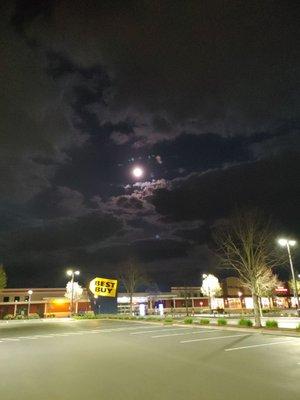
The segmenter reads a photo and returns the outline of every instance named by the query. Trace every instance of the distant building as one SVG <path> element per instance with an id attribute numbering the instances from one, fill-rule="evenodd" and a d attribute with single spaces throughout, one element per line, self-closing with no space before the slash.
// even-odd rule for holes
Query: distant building
<path id="1" fill-rule="evenodd" d="M 209 298 L 201 295 L 201 291 L 199 286 L 188 287 L 182 286 L 180 287 L 171 287 L 171 292 L 144 293 L 134 293 L 133 297 L 134 309 L 137 314 L 140 305 L 145 304 L 148 314 L 153 314 L 157 313 L 160 305 L 162 305 L 166 313 L 185 313 L 187 308 L 192 313 L 201 312 L 209 307 Z M 31 297 L 30 306 L 30 314 L 36 313 L 43 317 L 65 317 L 70 315 L 70 302 L 65 296 L 66 288 L 30 288 L 33 292 Z M 250 292 L 243 287 L 239 279 L 235 277 L 228 277 L 221 282 L 223 295 L 213 299 L 211 304 L 213 309 L 221 309 L 230 310 L 230 312 L 245 310 L 251 310 L 253 306 L 252 298 Z M 27 315 L 28 311 L 29 301 L 28 288 L 11 289 L 7 288 L 1 291 L 0 296 L 0 319 L 8 314 L 15 315 Z M 280 308 L 288 308 L 295 305 L 295 301 L 290 295 L 287 283 L 277 288 L 271 298 L 262 298 L 262 307 L 267 309 L 275 307 Z M 85 288 L 82 297 L 78 301 L 74 303 L 74 309 L 75 313 L 85 313 L 94 310 L 98 300 L 89 295 Z M 117 301 L 119 313 L 128 313 L 130 300 L 127 293 L 118 293 Z M 101 312 L 101 305 L 98 311 Z"/>
<path id="2" fill-rule="evenodd" d="M 242 295 L 243 296 L 251 296 L 251 294 L 250 290 L 243 287 L 242 283 L 238 277 L 230 277 L 226 278 L 221 281 L 221 285 L 224 297 L 238 297 Z"/>

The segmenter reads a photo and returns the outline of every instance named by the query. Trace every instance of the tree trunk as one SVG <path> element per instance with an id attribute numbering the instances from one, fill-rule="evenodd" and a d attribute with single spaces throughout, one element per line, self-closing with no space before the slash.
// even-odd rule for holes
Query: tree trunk
<path id="1" fill-rule="evenodd" d="M 133 293 L 130 293 L 130 314 L 132 317 L 133 311 Z"/>
<path id="2" fill-rule="evenodd" d="M 261 319 L 259 309 L 259 304 L 258 297 L 257 295 L 253 293 L 252 295 L 254 311 L 254 317 L 255 321 L 254 326 L 257 327 L 261 327 Z"/>
<path id="3" fill-rule="evenodd" d="M 261 297 L 258 297 L 259 311 L 261 318 L 263 316 L 262 307 L 261 301 Z"/>
<path id="4" fill-rule="evenodd" d="M 189 309 L 188 305 L 188 301 L 186 298 L 185 302 L 186 306 L 186 316 L 189 316 Z"/>
<path id="5" fill-rule="evenodd" d="M 211 314 L 212 312 L 212 298 L 210 294 L 209 296 L 209 308 Z"/>

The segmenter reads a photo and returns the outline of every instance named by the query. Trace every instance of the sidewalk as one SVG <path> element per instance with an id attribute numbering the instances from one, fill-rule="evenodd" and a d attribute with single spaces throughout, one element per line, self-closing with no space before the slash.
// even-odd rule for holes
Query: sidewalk
<path id="1" fill-rule="evenodd" d="M 281 328 L 296 329 L 300 324 L 300 318 L 298 317 L 261 317 L 262 325 L 265 326 L 267 320 L 276 320 L 278 323 L 279 328 Z M 210 315 L 206 314 L 208 315 L 198 315 L 193 318 L 206 318 L 210 319 L 211 324 L 217 324 L 217 319 L 222 318 L 226 319 L 230 325 L 238 325 L 239 320 L 242 318 L 249 319 L 253 322 L 254 322 L 254 317 L 250 317 L 246 315 L 239 315 L 241 316 L 235 318 L 229 317 L 225 315 Z"/>

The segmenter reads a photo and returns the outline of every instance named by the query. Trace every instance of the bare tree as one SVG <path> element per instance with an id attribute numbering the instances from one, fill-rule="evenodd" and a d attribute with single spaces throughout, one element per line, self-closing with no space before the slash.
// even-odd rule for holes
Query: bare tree
<path id="1" fill-rule="evenodd" d="M 288 283 L 290 290 L 295 292 L 295 285 L 293 279 L 290 279 Z M 298 295 L 300 295 L 300 280 L 298 280 L 300 279 L 296 280 L 296 286 Z"/>
<path id="2" fill-rule="evenodd" d="M 262 309 L 261 298 L 264 297 L 268 297 L 272 296 L 273 293 L 276 288 L 276 287 L 280 285 L 280 281 L 278 279 L 277 275 L 273 274 L 271 268 L 266 267 L 262 269 L 260 277 L 257 280 L 257 286 L 256 291 L 258 295 L 260 315 L 262 316 Z M 246 287 L 251 290 L 247 285 L 243 285 Z"/>
<path id="3" fill-rule="evenodd" d="M 244 212 L 238 212 L 226 222 L 218 228 L 215 234 L 215 240 L 218 246 L 217 252 L 222 262 L 222 264 L 236 271 L 244 287 L 249 288 L 252 294 L 255 320 L 255 327 L 261 327 L 261 321 L 259 307 L 259 297 L 261 292 L 262 282 L 265 282 L 266 268 L 270 269 L 281 263 L 275 250 L 274 239 L 270 226 L 270 222 L 264 220 L 258 211 L 248 211 Z"/>
<path id="4" fill-rule="evenodd" d="M 132 316 L 133 310 L 133 294 L 139 286 L 147 282 L 148 280 L 144 271 L 140 269 L 135 261 L 129 260 L 126 264 L 120 267 L 119 271 L 119 275 L 121 282 L 129 296 L 130 300 L 130 313 Z"/>
<path id="5" fill-rule="evenodd" d="M 181 287 L 180 296 L 184 298 L 184 300 L 186 311 L 186 316 L 189 316 L 189 307 L 191 300 L 192 295 L 193 297 L 193 292 L 190 287 L 186 286 Z"/>

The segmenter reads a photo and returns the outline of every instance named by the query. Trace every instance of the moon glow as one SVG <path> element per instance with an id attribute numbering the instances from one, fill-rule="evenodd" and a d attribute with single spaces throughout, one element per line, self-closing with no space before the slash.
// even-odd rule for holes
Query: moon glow
<path id="1" fill-rule="evenodd" d="M 143 169 L 140 167 L 134 167 L 132 171 L 133 176 L 136 178 L 140 178 L 144 173 Z"/>

